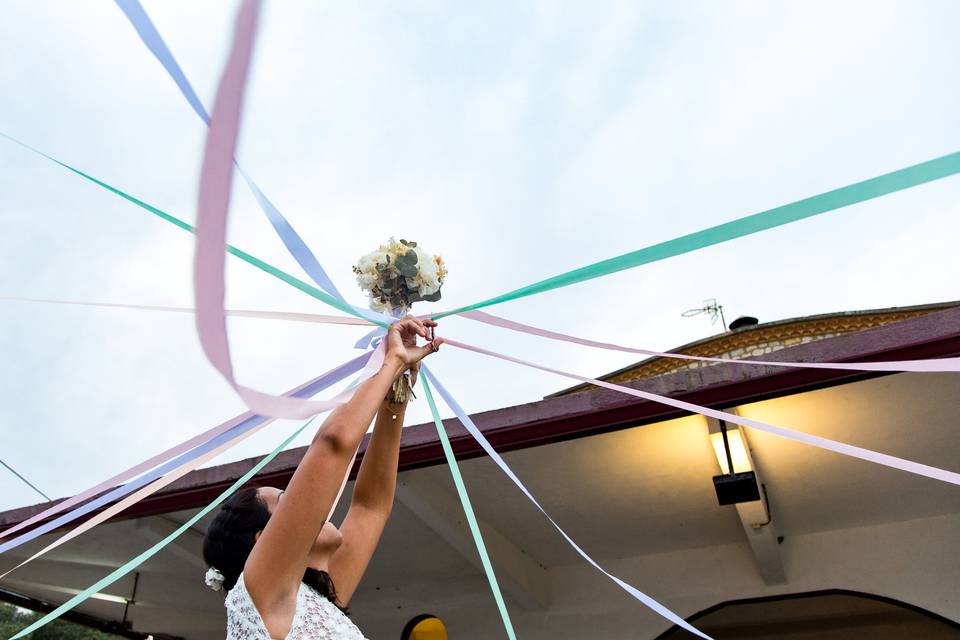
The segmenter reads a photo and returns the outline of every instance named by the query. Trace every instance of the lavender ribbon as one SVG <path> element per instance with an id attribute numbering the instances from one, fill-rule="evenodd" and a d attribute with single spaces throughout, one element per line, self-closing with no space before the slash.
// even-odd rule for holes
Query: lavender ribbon
<path id="1" fill-rule="evenodd" d="M 235 166 L 244 179 L 259 205 L 288 251 L 318 287 L 342 301 L 346 301 L 316 257 L 286 218 L 269 199 L 250 176 L 235 161 Z M 138 0 L 115 0 L 143 41 L 168 73 L 198 116 L 209 126 L 211 119 L 172 53 Z M 350 305 L 358 315 L 369 320 L 391 321 L 389 316 L 356 306 Z M 359 342 L 356 348 L 366 348 L 371 345 L 369 340 Z"/>
<path id="2" fill-rule="evenodd" d="M 238 424 L 201 445 L 173 459 L 143 475 L 91 501 L 72 511 L 33 529 L 26 533 L 0 545 L 0 553 L 6 552 L 53 530 L 71 522 L 79 517 L 117 500 L 144 486 L 171 471 L 197 458 L 263 423 L 270 418 L 247 412 Z M 364 368 L 373 352 L 362 355 L 300 386 L 286 395 L 299 398 L 306 398 L 314 395 Z"/>
<path id="3" fill-rule="evenodd" d="M 210 117 L 164 41 L 141 5 L 137 0 L 116 0 L 116 3 L 133 25 L 144 43 L 161 63 L 171 76 L 192 108 L 203 121 L 209 124 Z"/>
<path id="4" fill-rule="evenodd" d="M 567 372 L 460 342 L 447 338 L 445 343 L 455 347 L 548 372 L 629 395 L 671 406 L 675 408 L 752 428 L 798 442 L 918 475 L 960 486 L 960 473 L 943 469 L 817 436 L 672 398 Z"/>
<path id="5" fill-rule="evenodd" d="M 689 624 L 681 617 L 651 597 L 619 578 L 606 571 L 569 536 L 545 510 L 532 494 L 525 486 L 475 425 L 469 416 L 431 372 L 425 363 L 420 369 L 466 429 L 496 464 L 558 531 L 568 543 L 583 559 L 653 611 L 674 624 L 705 640 L 713 639 Z"/>

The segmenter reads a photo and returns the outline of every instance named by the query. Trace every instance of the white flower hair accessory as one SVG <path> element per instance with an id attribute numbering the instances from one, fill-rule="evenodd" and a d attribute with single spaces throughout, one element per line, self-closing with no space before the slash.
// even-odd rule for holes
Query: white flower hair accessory
<path id="1" fill-rule="evenodd" d="M 208 587 L 215 591 L 222 591 L 225 577 L 220 571 L 213 567 L 210 567 L 206 573 L 205 578 L 205 582 Z"/>

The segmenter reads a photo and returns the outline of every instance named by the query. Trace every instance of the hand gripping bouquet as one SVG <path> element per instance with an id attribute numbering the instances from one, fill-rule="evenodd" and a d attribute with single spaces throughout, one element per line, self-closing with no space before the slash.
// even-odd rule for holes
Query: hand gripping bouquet
<path id="1" fill-rule="evenodd" d="M 440 256 L 428 254 L 418 247 L 416 242 L 391 238 L 389 242 L 359 259 L 353 269 L 360 287 L 368 296 L 371 309 L 399 318 L 409 313 L 414 303 L 421 301 L 435 302 L 441 300 L 441 288 L 447 273 L 444 263 Z M 406 402 L 413 395 L 408 371 L 396 381 L 391 392 L 391 401 Z"/>

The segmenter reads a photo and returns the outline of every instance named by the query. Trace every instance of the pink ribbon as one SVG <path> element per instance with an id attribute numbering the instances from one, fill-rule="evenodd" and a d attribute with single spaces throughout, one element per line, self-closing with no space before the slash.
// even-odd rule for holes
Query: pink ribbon
<path id="1" fill-rule="evenodd" d="M 463 317 L 494 326 L 551 339 L 597 348 L 667 358 L 718 363 L 731 363 L 745 365 L 762 365 L 801 368 L 810 368 L 844 370 L 898 372 L 960 372 L 960 357 L 920 360 L 840 363 L 826 362 L 792 362 L 756 360 L 738 360 L 727 358 L 710 357 L 660 352 L 595 341 L 568 335 L 520 323 L 477 310 L 459 313 Z"/>
<path id="2" fill-rule="evenodd" d="M 0 576 L 0 580 L 9 573 L 109 519 L 137 502 L 161 489 L 262 429 L 273 421 L 267 420 L 248 431 L 243 432 L 214 449 L 185 463 L 84 522 L 35 554 Z M 92 495 L 100 488 L 123 480 L 116 480 L 125 475 L 132 475 L 137 468 L 146 465 L 148 461 L 138 466 L 56 506 L 4 532 L 6 535 L 65 508 L 68 502 L 75 504 Z M 216 436 L 215 430 L 223 431 L 254 414 L 248 413 L 231 420 L 166 452 L 171 457 L 176 454 L 177 449 L 188 449 L 187 444 L 206 435 Z M 316 402 L 327 410 L 334 408 L 348 401 L 356 391 L 356 386 L 351 386 L 328 400 Z M 328 518 L 332 515 L 343 492 L 357 453 L 355 452 L 330 511 Z M 364 380 L 375 374 L 379 369 L 369 366 L 372 357 L 360 374 L 360 380 Z M 311 381 L 289 392 L 294 393 L 314 382 Z"/>
<path id="3" fill-rule="evenodd" d="M 698 356 L 666 352 L 661 352 L 586 339 L 528 325 L 474 309 L 458 315 L 472 320 L 506 329 L 555 340 L 596 348 L 665 358 L 728 364 L 772 366 L 799 368 L 894 372 L 960 372 L 960 358 L 954 357 L 917 360 L 837 363 L 833 362 L 792 362 Z M 254 310 L 226 310 L 225 315 L 270 320 L 360 326 L 373 326 L 371 322 L 360 318 L 293 312 Z M 0 296 L 0 300 L 109 308 L 118 308 L 151 311 L 193 313 L 192 308 L 114 303 L 104 303 Z M 428 313 L 420 318 L 430 318 Z"/>
<path id="4" fill-rule="evenodd" d="M 226 330 L 226 318 L 224 310 L 225 288 L 224 280 L 226 227 L 233 173 L 233 164 L 243 102 L 261 4 L 259 0 L 244 0 L 237 18 L 230 55 L 221 77 L 207 134 L 204 156 L 200 177 L 194 263 L 195 316 L 199 340 L 208 359 L 252 410 L 262 416 L 279 418 L 300 419 L 314 415 L 328 408 L 325 403 L 268 394 L 241 385 L 235 380 Z M 378 350 L 370 360 L 379 367 L 383 359 L 383 350 Z"/>
<path id="5" fill-rule="evenodd" d="M 562 371 L 477 347 L 446 338 L 445 343 L 456 347 L 562 376 L 677 408 L 686 411 L 746 426 L 791 440 L 911 473 L 960 486 L 960 473 L 945 470 L 821 437 L 816 436 L 671 398 Z"/>
<path id="6" fill-rule="evenodd" d="M 4 579 L 7 575 L 102 523 L 139 501 L 167 486 L 178 479 L 227 450 L 245 440 L 273 422 L 272 418 L 207 453 L 185 464 L 130 495 L 84 522 L 10 569 L 0 575 L 0 579 Z"/>
<path id="7" fill-rule="evenodd" d="M 254 310 L 225 310 L 225 315 L 229 317 L 236 317 L 298 322 L 362 326 L 373 326 L 372 322 L 361 318 L 293 312 Z M 141 305 L 118 303 L 91 302 L 64 300 L 29 298 L 9 296 L 0 296 L 0 300 L 21 302 L 79 306 L 161 312 L 170 312 L 195 314 L 194 308 L 151 305 Z"/>
<path id="8" fill-rule="evenodd" d="M 254 416 L 254 412 L 246 412 L 186 440 L 78 494 L 52 506 L 16 525 L 0 532 L 0 539 L 45 520 L 65 510 L 80 504 L 104 491 L 121 484 L 143 473 L 219 436 Z M 287 392 L 290 396 L 299 392 L 327 377 L 341 367 L 337 367 Z M 352 395 L 353 390 L 349 389 L 322 403 L 332 408 L 347 401 Z M 369 378 L 379 370 L 380 365 L 371 357 L 360 374 L 360 380 Z"/>

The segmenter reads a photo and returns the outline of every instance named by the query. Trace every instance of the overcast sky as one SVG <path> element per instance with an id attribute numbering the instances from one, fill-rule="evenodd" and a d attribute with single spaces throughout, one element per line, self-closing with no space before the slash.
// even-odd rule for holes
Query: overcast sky
<path id="1" fill-rule="evenodd" d="M 956 82 L 960 4 L 953 2 L 629 2 L 616 3 L 267 2 L 257 45 L 240 146 L 241 162 L 307 240 L 343 292 L 361 304 L 349 266 L 391 235 L 418 240 L 426 250 L 442 254 L 450 269 L 442 303 L 418 306 L 417 313 L 469 303 L 572 268 L 960 149 L 960 85 Z M 586 337 L 666 350 L 722 330 L 704 317 L 683 319 L 680 312 L 717 297 L 730 319 L 745 313 L 767 321 L 820 313 L 957 300 L 956 238 L 960 235 L 960 179 L 952 178 L 713 248 L 490 309 L 507 317 Z M 202 356 L 191 316 L 0 302 L 0 456 L 53 496 L 72 494 L 244 409 L 242 404 Z M 112 1 L 0 0 L 0 129 L 184 219 L 193 220 L 204 127 Z M 191 236 L 48 162 L 0 139 L 0 295 L 191 307 Z M 229 322 L 234 361 L 241 382 L 279 393 L 355 355 L 351 345 L 362 329 L 247 320 Z M 208 107 L 226 54 L 236 2 L 149 1 L 144 5 Z M 433 368 L 469 411 L 530 402 L 569 384 L 564 379 L 447 348 L 433 358 Z M 636 358 L 507 334 L 460 319 L 448 319 L 440 333 L 582 374 L 595 375 L 629 364 Z M 228 306 L 330 313 L 326 306 L 232 258 L 228 259 Z M 228 236 L 234 244 L 302 277 L 245 188 L 237 185 Z M 280 422 L 218 459 L 218 463 L 266 452 L 291 431 L 294 423 Z M 0 510 L 36 502 L 37 495 L 0 469 Z M 428 419 L 424 400 L 413 405 L 412 423 Z"/>

